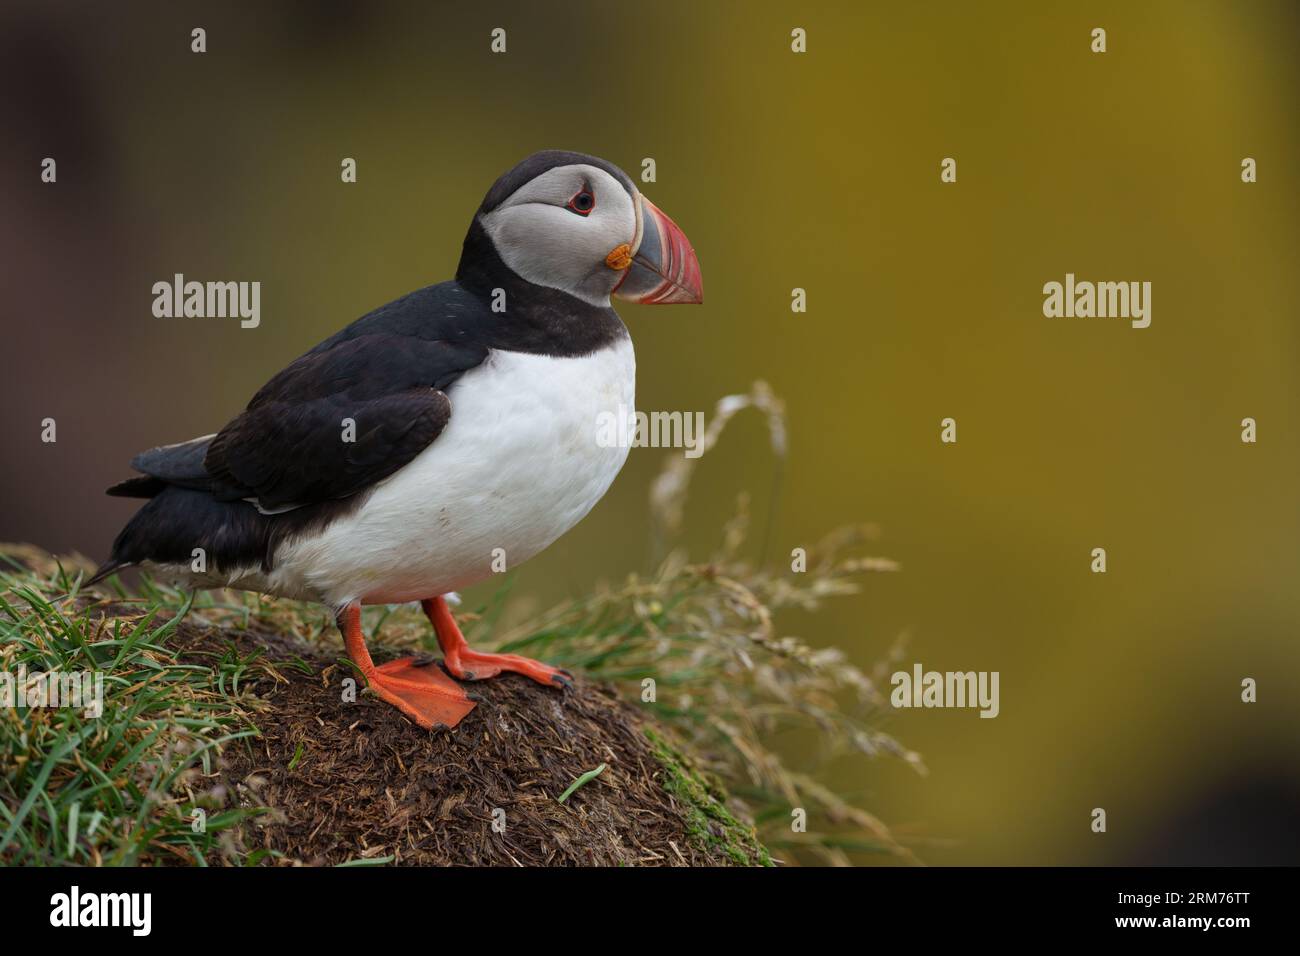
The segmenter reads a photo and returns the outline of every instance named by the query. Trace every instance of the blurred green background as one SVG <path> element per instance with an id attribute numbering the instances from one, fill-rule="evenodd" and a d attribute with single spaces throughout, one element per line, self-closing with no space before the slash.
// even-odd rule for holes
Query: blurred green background
<path id="1" fill-rule="evenodd" d="M 0 269 L 3 375 L 0 391 L 0 537 L 102 557 L 133 504 L 101 496 L 137 450 L 214 431 L 287 361 L 368 309 L 453 274 L 468 219 L 493 178 L 529 152 L 550 146 L 597 153 L 637 175 L 643 156 L 657 160 L 658 181 L 643 190 L 690 235 L 704 268 L 707 305 L 686 311 L 622 307 L 639 351 L 639 408 L 698 410 L 762 377 L 788 404 L 792 450 L 770 537 L 776 558 L 848 521 L 873 520 L 902 572 L 785 629 L 870 665 L 902 631 L 912 635 L 906 659 L 939 670 L 1000 670 L 1001 716 L 983 721 L 972 711 L 902 711 L 887 728 L 925 755 L 927 779 L 896 762 L 844 761 L 827 770 L 936 864 L 1300 862 L 1300 549 L 1297 301 L 1300 7 L 1292 3 L 783 4 L 661 1 L 647 4 L 341 3 L 115 5 L 8 3 L 0 16 Z M 650 565 L 649 484 L 670 451 L 642 448 L 588 520 L 518 573 L 513 615 Z M 738 490 L 753 490 L 755 516 L 767 514 L 773 465 L 760 419 L 739 421 L 702 466 L 687 515 L 694 554 L 707 555 Z M 151 285 L 177 272 L 190 278 L 262 281 L 262 326 L 249 331 L 230 320 L 153 318 Z M 1083 279 L 1152 281 L 1153 325 L 1144 331 L 1114 319 L 1044 319 L 1041 286 L 1069 271 Z M 58 159 L 57 186 L 38 182 L 42 157 Z M 1091 548 L 1108 549 L 1109 573 L 1089 573 Z M 942 417 L 958 420 L 958 444 L 939 443 Z M 357 158 L 359 183 L 339 183 L 342 158 Z M 1091 808 L 1107 808 L 1109 833 L 1090 833 Z M 1259 680 L 1259 703 L 1239 702 L 1244 676 Z M 958 183 L 940 184 L 939 161 L 957 158 Z M 489 53 L 489 32 L 507 28 L 508 53 Z M 1239 421 L 1258 419 L 1259 443 L 1242 444 Z M 791 28 L 808 30 L 808 53 L 790 53 Z M 207 54 L 189 52 L 192 27 L 207 29 Z M 1108 30 L 1108 53 L 1090 53 L 1090 30 Z M 794 286 L 808 289 L 808 313 L 790 313 Z M 1258 184 L 1239 181 L 1245 156 L 1259 161 Z M 42 418 L 57 419 L 58 443 L 40 443 Z"/>

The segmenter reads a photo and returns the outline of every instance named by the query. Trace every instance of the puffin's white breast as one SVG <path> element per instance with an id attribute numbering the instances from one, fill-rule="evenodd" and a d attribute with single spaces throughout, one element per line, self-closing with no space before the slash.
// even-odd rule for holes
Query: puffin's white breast
<path id="1" fill-rule="evenodd" d="M 627 336 L 589 356 L 560 358 L 494 350 L 483 364 L 465 374 L 448 391 L 452 409 L 446 429 L 412 462 L 378 485 L 354 513 L 333 522 L 321 533 L 286 542 L 278 552 L 266 589 L 279 594 L 314 597 L 327 603 L 397 603 L 431 597 L 472 584 L 504 566 L 509 570 L 541 551 L 585 516 L 605 493 L 627 457 L 627 444 L 608 441 L 608 415 L 626 418 L 634 403 L 635 357 Z"/>

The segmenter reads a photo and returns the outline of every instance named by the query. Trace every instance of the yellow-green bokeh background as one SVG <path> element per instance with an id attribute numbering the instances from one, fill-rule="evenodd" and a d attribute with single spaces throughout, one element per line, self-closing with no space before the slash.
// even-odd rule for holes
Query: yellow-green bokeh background
<path id="1" fill-rule="evenodd" d="M 643 189 L 688 232 L 703 263 L 708 304 L 696 309 L 622 308 L 638 349 L 640 407 L 696 410 L 764 378 L 788 403 L 792 450 L 771 539 L 778 555 L 848 521 L 874 520 L 902 573 L 873 578 L 864 594 L 783 624 L 816 645 L 839 644 L 866 667 L 904 630 L 926 668 L 1001 671 L 1001 717 L 939 711 L 900 713 L 888 728 L 926 756 L 928 779 L 894 762 L 843 761 L 827 771 L 938 863 L 1299 862 L 1300 716 L 1297 306 L 1300 11 L 1294 3 L 789 4 L 661 1 L 641 4 L 299 4 L 11 5 L 0 16 L 0 239 L 4 369 L 0 535 L 101 556 L 132 505 L 100 496 L 138 449 L 213 431 L 284 363 L 365 310 L 452 274 L 468 219 L 492 179 L 528 152 L 549 146 L 594 152 L 634 172 L 654 156 L 659 180 Z M 669 451 L 638 450 L 606 499 L 572 534 L 521 570 L 511 600 L 519 611 L 648 566 L 647 487 Z M 738 423 L 703 468 L 688 514 L 693 550 L 707 554 L 738 490 L 755 491 L 754 513 L 765 514 L 772 464 L 759 420 Z M 262 281 L 262 325 L 152 318 L 150 285 L 172 276 Z M 1069 271 L 1083 279 L 1152 281 L 1153 325 L 1139 332 L 1120 320 L 1043 318 L 1041 285 Z M 58 186 L 38 183 L 38 162 L 58 158 Z M 489 30 L 507 28 L 508 54 L 489 54 Z M 1091 548 L 1108 549 L 1109 573 L 1089 574 Z M 189 53 L 191 27 L 207 28 L 209 53 Z M 958 445 L 939 444 L 942 417 L 958 420 Z M 341 158 L 358 159 L 359 183 L 339 183 Z M 1259 680 L 1259 704 L 1238 701 L 1244 676 Z M 1091 808 L 1108 809 L 1109 833 L 1089 832 Z M 58 420 L 58 444 L 40 444 L 40 419 Z M 939 161 L 957 158 L 959 182 L 940 184 Z M 1238 440 L 1244 416 L 1259 420 L 1258 444 Z M 808 54 L 789 52 L 793 26 L 808 30 Z M 790 313 L 792 287 L 808 289 L 808 313 Z M 1090 53 L 1090 30 L 1107 28 L 1109 52 Z M 1239 181 L 1244 156 L 1259 161 L 1259 183 Z"/>

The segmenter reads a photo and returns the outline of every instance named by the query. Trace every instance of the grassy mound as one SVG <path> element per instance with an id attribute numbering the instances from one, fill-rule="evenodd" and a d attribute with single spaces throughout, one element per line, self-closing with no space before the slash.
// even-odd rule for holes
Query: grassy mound
<path id="1" fill-rule="evenodd" d="M 13 864 L 311 863 L 768 865 L 773 858 L 748 819 L 759 818 L 774 849 L 820 848 L 826 857 L 848 847 L 906 855 L 880 823 L 784 765 L 760 743 L 762 732 L 801 714 L 858 749 L 902 752 L 890 738 L 857 726 L 835 705 L 835 691 L 847 683 L 867 691 L 871 683 L 835 657 L 765 633 L 769 609 L 719 566 L 666 568 L 662 578 L 566 605 L 502 647 L 536 654 L 589 676 L 564 693 L 513 675 L 471 685 L 481 703 L 454 732 L 427 734 L 366 693 L 344 701 L 344 679 L 357 679 L 322 608 L 221 593 L 194 598 L 146 583 L 142 596 L 81 594 L 52 597 L 76 583 L 66 567 L 33 548 L 0 547 L 0 672 L 103 673 L 105 710 L 95 717 L 76 707 L 0 709 L 0 825 L 0 863 Z M 428 649 L 433 636 L 417 610 L 367 609 L 367 626 L 397 646 L 373 645 L 377 659 Z M 789 831 L 789 807 L 811 805 L 860 834 L 850 837 Z M 655 699 L 647 701 L 646 675 L 654 675 Z M 730 797 L 725 778 L 744 799 Z"/>
<path id="2" fill-rule="evenodd" d="M 483 702 L 454 732 L 428 735 L 364 692 L 348 703 L 341 690 L 354 674 L 324 608 L 227 592 L 181 593 L 144 580 L 131 594 L 115 579 L 91 594 L 78 589 L 90 565 L 23 546 L 0 546 L 0 674 L 91 671 L 103 674 L 104 712 L 93 717 L 76 708 L 0 708 L 0 864 L 593 864 L 755 864 L 913 858 L 881 820 L 820 782 L 818 770 L 848 754 L 903 759 L 922 772 L 920 759 L 875 725 L 889 704 L 877 687 L 889 664 L 868 676 L 832 647 L 816 648 L 777 630 L 783 609 L 814 611 L 826 600 L 854 592 L 861 575 L 893 570 L 892 562 L 859 554 L 865 529 L 842 530 L 808 551 L 806 569 L 763 568 L 742 559 L 748 521 L 743 502 L 715 556 L 701 564 L 672 551 L 655 571 L 571 600 L 506 632 L 495 625 L 508 582 L 487 607 L 456 614 L 473 646 L 532 655 L 580 674 L 577 688 L 564 695 L 513 675 L 471 685 Z M 437 649 L 430 627 L 417 608 L 367 608 L 362 620 L 377 659 Z M 674 456 L 653 490 L 651 505 L 665 540 L 679 527 L 693 460 Z M 784 450 L 779 404 L 762 387 L 719 403 L 704 444 L 710 449 L 729 417 L 754 406 L 769 417 L 778 454 Z"/>
<path id="3" fill-rule="evenodd" d="M 215 785 L 245 808 L 265 810 L 239 832 L 244 857 L 254 845 L 277 859 L 325 865 L 357 861 L 419 865 L 665 865 L 754 864 L 767 858 L 750 825 L 738 825 L 725 846 L 692 828 L 696 816 L 720 814 L 725 794 L 682 794 L 665 788 L 658 754 L 672 754 L 647 740 L 643 717 L 606 688 L 579 678 L 571 691 L 552 690 L 513 674 L 469 686 L 480 704 L 453 732 L 421 732 L 392 708 L 364 694 L 352 704 L 339 702 L 341 682 L 352 671 L 311 644 L 271 633 L 190 628 L 172 638 L 181 662 L 220 661 L 229 654 L 256 663 L 241 682 L 267 706 L 258 712 L 256 746 L 230 746 Z"/>
<path id="4" fill-rule="evenodd" d="M 35 549 L 5 545 L 0 558 L 11 570 L 0 608 L 17 624 L 0 649 L 11 673 L 95 669 L 106 674 L 104 713 L 89 716 L 80 709 L 11 709 L 0 738 L 10 772 L 0 793 L 6 828 L 0 860 L 7 864 L 156 864 L 193 863 L 347 865 L 771 865 L 751 826 L 731 814 L 723 790 L 682 789 L 678 778 L 688 759 L 610 688 L 579 678 L 571 690 L 548 689 L 514 674 L 470 685 L 479 705 L 454 732 L 426 733 L 368 694 L 344 697 L 345 679 L 356 678 L 348 661 L 282 627 L 286 614 L 311 613 L 306 605 L 277 609 L 276 618 L 228 623 L 228 609 L 200 611 L 166 600 L 133 601 L 80 595 L 58 606 L 36 596 L 46 585 L 34 568 L 58 564 Z M 376 645 L 379 659 L 401 652 Z"/>

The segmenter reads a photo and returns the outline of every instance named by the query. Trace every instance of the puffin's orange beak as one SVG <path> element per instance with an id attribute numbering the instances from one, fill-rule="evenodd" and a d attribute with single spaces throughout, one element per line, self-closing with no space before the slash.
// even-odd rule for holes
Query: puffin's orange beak
<path id="1" fill-rule="evenodd" d="M 627 247 L 620 247 L 610 254 L 606 264 L 615 269 L 627 262 L 623 277 L 612 293 L 620 298 L 644 304 L 702 304 L 702 279 L 700 265 L 693 249 L 683 232 L 672 220 L 645 197 L 637 194 L 639 241 Z"/>

